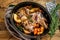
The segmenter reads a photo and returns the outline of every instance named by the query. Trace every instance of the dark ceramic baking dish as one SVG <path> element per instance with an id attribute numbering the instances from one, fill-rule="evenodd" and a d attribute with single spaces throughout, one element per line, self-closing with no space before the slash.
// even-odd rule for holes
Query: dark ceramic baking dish
<path id="1" fill-rule="evenodd" d="M 46 8 L 39 4 L 34 2 L 22 2 L 18 4 L 12 9 L 12 11 L 10 13 L 10 17 L 8 21 L 10 21 L 10 24 L 13 26 L 11 26 L 19 35 L 20 36 L 23 38 L 37 38 L 39 36 L 41 37 L 45 35 L 49 32 L 51 20 L 51 17 L 49 13 Z M 38 7 L 39 8 L 44 12 L 43 15 L 47 20 L 48 25 L 48 29 L 45 29 L 43 34 L 39 35 L 35 36 L 29 35 L 27 35 L 20 31 L 15 24 L 12 18 L 12 14 L 17 12 L 19 8 L 27 6 L 31 6 L 30 5 L 33 7 Z M 7 21 L 6 20 L 6 22 L 7 22 Z"/>

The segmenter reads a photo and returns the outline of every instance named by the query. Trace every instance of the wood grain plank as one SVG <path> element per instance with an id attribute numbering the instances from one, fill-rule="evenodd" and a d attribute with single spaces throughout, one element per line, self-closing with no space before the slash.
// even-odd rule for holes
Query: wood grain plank
<path id="1" fill-rule="evenodd" d="M 2 31 L 0 31 L 0 38 L 7 38 L 11 37 L 10 33 L 6 30 Z"/>

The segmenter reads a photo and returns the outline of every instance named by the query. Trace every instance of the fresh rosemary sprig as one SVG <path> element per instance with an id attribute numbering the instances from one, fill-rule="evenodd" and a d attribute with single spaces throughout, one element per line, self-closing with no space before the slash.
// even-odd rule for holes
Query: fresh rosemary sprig
<path id="1" fill-rule="evenodd" d="M 57 10 L 59 10 L 60 8 L 60 4 L 57 4 L 55 8 L 51 10 L 50 14 L 52 19 L 51 21 L 49 34 L 50 34 L 51 37 L 54 35 L 57 28 L 59 24 L 59 19 L 57 15 Z"/>

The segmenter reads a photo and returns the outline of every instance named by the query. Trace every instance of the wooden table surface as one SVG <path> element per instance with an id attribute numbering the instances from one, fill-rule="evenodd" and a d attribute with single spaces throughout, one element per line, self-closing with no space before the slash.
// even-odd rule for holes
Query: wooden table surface
<path id="1" fill-rule="evenodd" d="M 6 28 L 4 21 L 4 16 L 6 12 L 6 10 L 10 4 L 14 4 L 15 5 L 21 2 L 25 1 L 27 0 L 0 0 L 0 40 L 18 40 L 18 39 L 14 37 L 10 34 Z M 57 30 L 55 35 L 53 36 L 52 40 L 60 40 L 60 34 L 59 30 Z M 36 2 L 43 5 L 44 6 L 46 5 L 44 4 L 50 0 L 43 0 L 45 1 L 39 0 L 32 0 L 30 1 Z M 49 40 L 50 37 L 48 35 L 42 38 L 44 39 L 41 40 Z M 58 3 L 60 2 L 60 0 L 55 1 Z M 47 39 L 47 38 L 48 38 L 49 39 Z"/>

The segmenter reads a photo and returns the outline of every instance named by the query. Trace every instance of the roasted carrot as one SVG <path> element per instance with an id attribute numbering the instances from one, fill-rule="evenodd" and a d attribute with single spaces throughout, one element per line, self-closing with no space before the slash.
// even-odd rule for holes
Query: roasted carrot
<path id="1" fill-rule="evenodd" d="M 38 31 L 38 29 L 36 27 L 34 30 L 34 35 L 36 35 Z"/>

